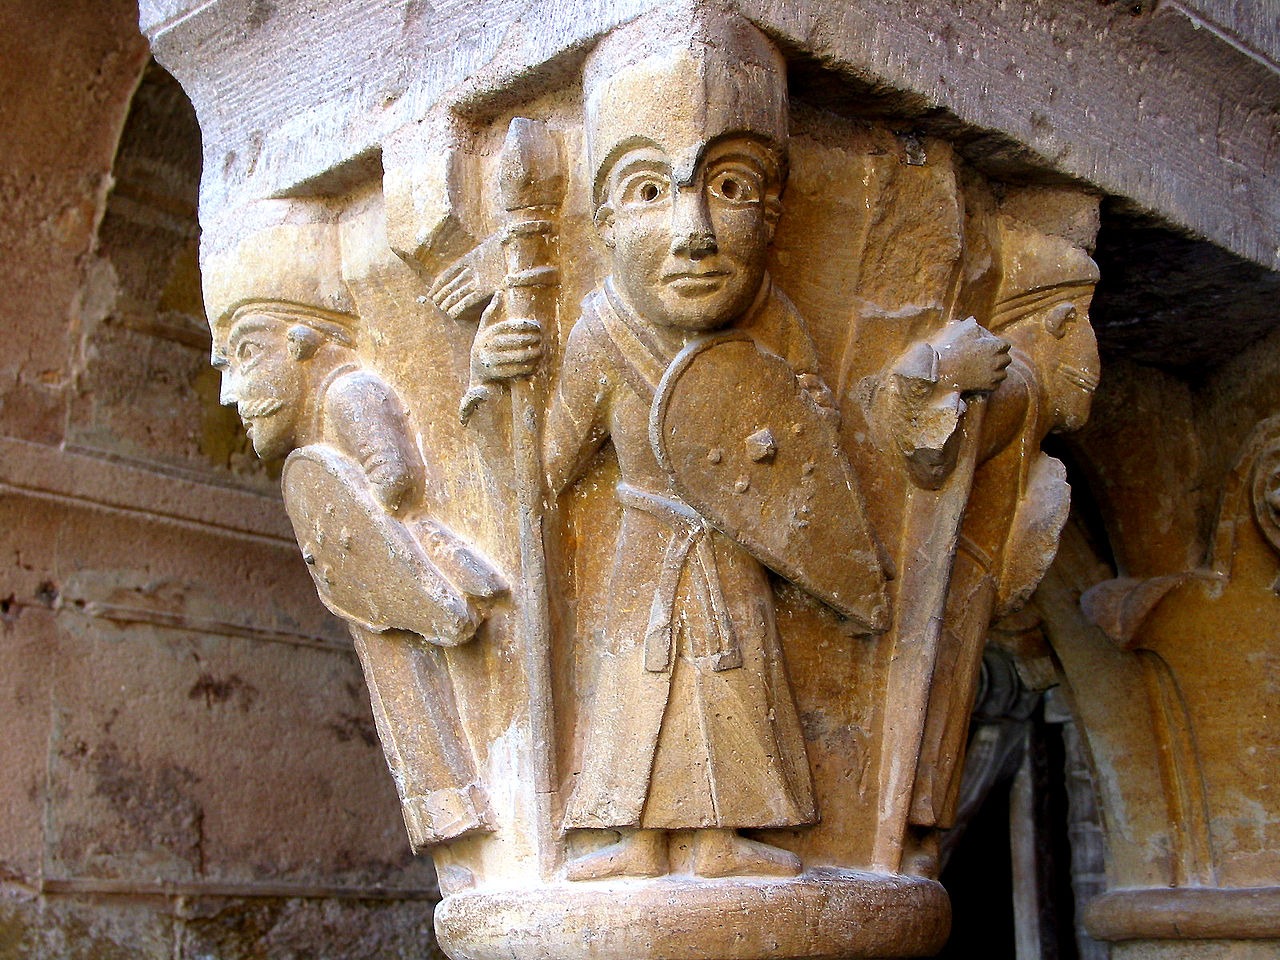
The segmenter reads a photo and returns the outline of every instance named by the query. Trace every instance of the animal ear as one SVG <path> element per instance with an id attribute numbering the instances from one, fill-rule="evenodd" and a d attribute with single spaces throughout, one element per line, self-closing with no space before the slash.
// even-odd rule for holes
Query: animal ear
<path id="1" fill-rule="evenodd" d="M 309 359 L 316 353 L 323 340 L 322 334 L 312 328 L 303 324 L 296 324 L 290 328 L 287 334 L 290 355 L 297 361 L 301 362 Z"/>
<path id="2" fill-rule="evenodd" d="M 615 221 L 615 214 L 613 208 L 606 203 L 598 207 L 595 214 L 594 221 L 597 232 L 608 248 L 612 249 L 615 245 L 613 233 Z"/>

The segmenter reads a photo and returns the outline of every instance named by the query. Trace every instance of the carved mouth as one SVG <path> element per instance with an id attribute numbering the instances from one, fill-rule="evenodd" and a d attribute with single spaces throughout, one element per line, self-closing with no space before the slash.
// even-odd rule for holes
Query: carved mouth
<path id="1" fill-rule="evenodd" d="M 249 421 L 273 415 L 285 405 L 283 399 L 276 397 L 267 397 L 259 400 L 242 402 L 237 406 L 242 420 Z"/>
<path id="2" fill-rule="evenodd" d="M 663 281 L 679 293 L 687 295 L 695 295 L 714 291 L 722 286 L 724 278 L 728 276 L 728 271 L 720 270 L 708 270 L 704 271 L 677 271 L 669 273 L 663 275 Z"/>
<path id="3" fill-rule="evenodd" d="M 1070 383 L 1089 393 L 1095 392 L 1099 384 L 1099 378 L 1097 374 L 1066 365 L 1060 367 L 1061 375 Z"/>

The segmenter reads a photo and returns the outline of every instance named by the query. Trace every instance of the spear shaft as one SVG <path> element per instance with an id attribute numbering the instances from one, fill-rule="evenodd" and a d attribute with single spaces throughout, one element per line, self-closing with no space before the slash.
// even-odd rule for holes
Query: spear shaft
<path id="1" fill-rule="evenodd" d="M 879 778 L 879 813 L 872 860 L 874 870 L 897 873 L 900 869 L 919 757 L 921 752 L 942 631 L 945 627 L 946 604 L 963 517 L 973 483 L 981 429 L 986 407 L 985 397 L 973 397 L 963 418 L 960 452 L 950 476 L 938 492 L 913 488 L 908 501 L 896 616 L 891 635 L 892 650 L 886 692 Z"/>
<path id="2" fill-rule="evenodd" d="M 551 673 L 551 641 L 546 557 L 543 538 L 544 482 L 540 440 L 542 398 L 537 379 L 522 378 L 510 382 L 511 424 L 520 560 L 520 655 L 527 681 L 529 725 L 528 745 L 533 794 L 531 816 L 539 873 L 549 880 L 558 861 L 552 802 L 555 785 L 555 744 Z M 549 335 L 555 332 L 559 278 L 556 260 L 558 217 L 566 176 L 557 144 L 541 122 L 517 117 L 511 123 L 498 165 L 498 188 L 507 220 L 501 241 L 507 269 L 504 294 L 507 317 L 534 319 Z"/>
<path id="3" fill-rule="evenodd" d="M 896 873 L 901 870 L 911 805 L 924 740 L 941 639 L 945 624 L 947 601 L 962 524 L 976 472 L 981 431 L 987 405 L 985 395 L 970 396 L 959 428 L 962 432 L 955 466 L 937 492 L 912 486 L 906 504 L 894 621 L 889 636 L 891 652 L 884 702 L 878 777 L 878 816 L 872 854 L 873 870 Z M 954 264 L 948 285 L 944 323 L 955 324 L 963 282 L 963 258 Z"/>

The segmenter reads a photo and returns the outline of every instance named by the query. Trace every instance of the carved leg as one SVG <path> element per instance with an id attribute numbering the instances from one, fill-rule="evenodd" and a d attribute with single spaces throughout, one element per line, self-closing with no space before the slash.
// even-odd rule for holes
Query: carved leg
<path id="1" fill-rule="evenodd" d="M 694 873 L 706 877 L 753 876 L 795 876 L 801 873 L 801 859 L 791 852 L 740 836 L 732 829 L 701 829 L 694 832 L 692 844 Z"/>
<path id="2" fill-rule="evenodd" d="M 370 694 L 375 720 L 387 762 L 399 791 L 407 831 L 415 853 L 423 847 L 487 827 L 485 794 L 478 783 L 469 746 L 462 739 L 451 682 L 439 651 L 426 649 L 405 634 L 393 631 L 378 635 L 351 628 Z"/>
<path id="3" fill-rule="evenodd" d="M 567 878 L 575 881 L 604 879 L 621 876 L 636 877 L 652 877 L 664 875 L 669 871 L 668 846 L 668 833 L 664 830 L 641 829 L 633 831 L 624 831 L 618 842 L 576 859 L 568 865 Z"/>

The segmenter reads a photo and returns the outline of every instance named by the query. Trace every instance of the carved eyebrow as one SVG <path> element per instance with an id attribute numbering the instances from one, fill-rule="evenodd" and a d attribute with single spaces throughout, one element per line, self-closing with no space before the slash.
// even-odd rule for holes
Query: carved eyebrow
<path id="1" fill-rule="evenodd" d="M 749 166 L 758 172 L 765 187 L 776 187 L 780 184 L 777 160 L 767 146 L 754 139 L 745 137 L 732 137 L 728 139 L 716 141 L 707 148 L 702 159 L 703 166 L 709 171 L 724 163 L 739 163 Z"/>
<path id="2" fill-rule="evenodd" d="M 660 157 L 636 157 L 616 165 L 610 177 L 612 183 L 617 184 L 636 173 L 642 172 L 657 173 L 669 178 L 671 174 L 671 166 L 668 161 Z"/>
<path id="3" fill-rule="evenodd" d="M 621 171 L 638 164 L 662 165 L 670 168 L 670 159 L 662 148 L 647 138 L 636 138 L 614 150 L 602 171 L 607 178 L 615 176 Z"/>
<path id="4" fill-rule="evenodd" d="M 750 182 L 761 191 L 767 190 L 769 178 L 758 166 L 730 159 L 716 161 L 708 165 L 705 171 L 705 181 L 709 186 L 723 175 L 745 182 Z"/>
<path id="5" fill-rule="evenodd" d="M 758 155 L 751 151 L 730 149 L 720 153 L 709 154 L 705 159 L 704 163 L 708 169 L 713 169 L 725 164 L 737 164 L 748 167 L 759 173 L 762 179 L 768 179 L 768 168 Z"/>
<path id="6" fill-rule="evenodd" d="M 245 337 L 252 334 L 270 330 L 284 322 L 281 318 L 266 314 L 250 313 L 236 321 L 228 335 L 228 345 Z"/>

